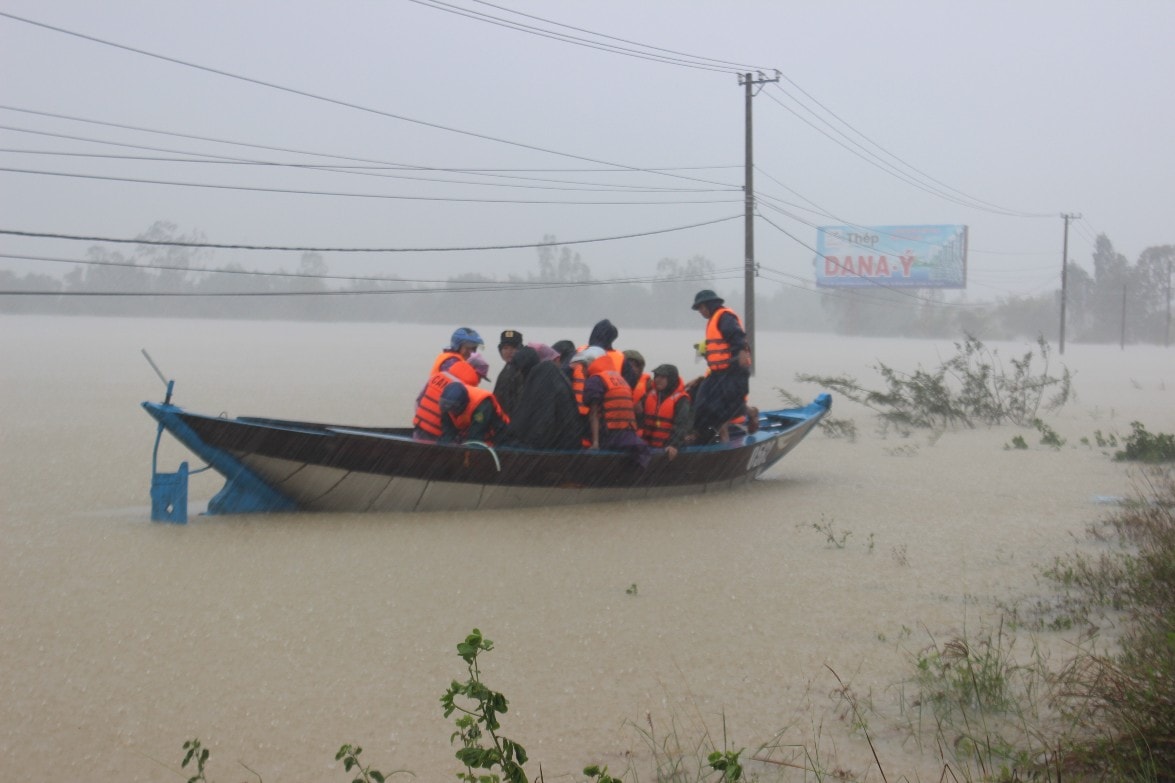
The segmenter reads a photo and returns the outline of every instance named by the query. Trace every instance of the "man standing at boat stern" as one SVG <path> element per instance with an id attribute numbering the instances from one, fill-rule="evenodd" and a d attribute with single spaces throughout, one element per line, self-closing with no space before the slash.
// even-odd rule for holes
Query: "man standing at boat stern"
<path id="1" fill-rule="evenodd" d="M 724 300 L 712 290 L 704 289 L 696 294 L 692 308 L 707 320 L 705 336 L 705 356 L 709 370 L 697 390 L 694 400 L 694 424 L 697 444 L 702 445 L 712 442 L 716 437 L 726 440 L 726 423 L 745 414 L 749 384 L 751 359 L 747 338 L 741 320 L 733 310 L 724 306 Z"/>

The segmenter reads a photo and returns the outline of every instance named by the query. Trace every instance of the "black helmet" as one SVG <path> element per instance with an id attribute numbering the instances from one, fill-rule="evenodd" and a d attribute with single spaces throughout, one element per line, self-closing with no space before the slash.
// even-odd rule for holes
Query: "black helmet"
<path id="1" fill-rule="evenodd" d="M 703 289 L 696 294 L 692 308 L 696 310 L 702 305 L 715 301 L 718 305 L 724 304 L 724 300 L 717 295 L 715 291 L 708 289 Z"/>

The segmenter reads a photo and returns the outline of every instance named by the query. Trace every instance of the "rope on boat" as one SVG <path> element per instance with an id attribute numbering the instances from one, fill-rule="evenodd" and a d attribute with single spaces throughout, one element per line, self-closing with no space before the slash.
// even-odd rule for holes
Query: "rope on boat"
<path id="1" fill-rule="evenodd" d="M 501 472 L 500 460 L 495 451 L 490 445 L 479 441 L 467 441 L 464 445 L 484 447 L 490 454 L 493 457 L 497 471 Z"/>

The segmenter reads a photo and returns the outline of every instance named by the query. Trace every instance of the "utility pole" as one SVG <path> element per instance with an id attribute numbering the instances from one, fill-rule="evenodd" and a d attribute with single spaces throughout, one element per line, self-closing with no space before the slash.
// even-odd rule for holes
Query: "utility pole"
<path id="1" fill-rule="evenodd" d="M 1061 286 L 1059 348 L 1059 354 L 1064 355 L 1065 339 L 1067 292 L 1067 254 L 1069 221 L 1079 219 L 1082 215 L 1073 213 L 1062 213 L 1061 216 L 1064 222 Z"/>
<path id="2" fill-rule="evenodd" d="M 756 86 L 779 81 L 782 76 L 777 69 L 773 78 L 766 77 L 762 72 L 741 74 L 738 77 L 740 86 L 745 86 L 745 161 L 744 210 L 745 301 L 744 314 L 745 321 L 744 325 L 751 354 L 754 358 L 755 320 L 754 293 L 754 281 L 756 270 L 754 247 L 753 135 L 752 106 Z M 755 372 L 753 363 L 750 372 Z"/>
<path id="3" fill-rule="evenodd" d="M 1168 257 L 1168 272 L 1166 288 L 1166 325 L 1164 343 L 1164 347 L 1170 347 L 1171 327 L 1172 315 L 1171 311 L 1172 291 L 1172 285 L 1171 281 L 1172 275 L 1172 264 L 1173 260 L 1171 254 Z"/>

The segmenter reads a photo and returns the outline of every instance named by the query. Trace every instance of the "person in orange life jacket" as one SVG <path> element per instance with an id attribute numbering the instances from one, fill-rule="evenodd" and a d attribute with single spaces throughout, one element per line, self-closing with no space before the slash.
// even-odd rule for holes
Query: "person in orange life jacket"
<path id="1" fill-rule="evenodd" d="M 448 364 L 447 370 L 434 372 L 418 396 L 413 424 L 414 428 L 413 435 L 415 440 L 435 441 L 442 436 L 444 415 L 441 410 L 440 399 L 444 390 L 453 383 L 475 386 L 479 383 L 480 377 L 476 369 L 463 359 L 459 358 Z"/>
<path id="2" fill-rule="evenodd" d="M 459 327 L 452 333 L 449 346 L 443 349 L 433 363 L 430 374 L 446 369 L 457 359 L 467 360 L 484 342 L 476 331 L 468 327 Z"/>
<path id="3" fill-rule="evenodd" d="M 696 442 L 701 445 L 711 442 L 716 438 L 727 440 L 726 423 L 744 414 L 749 387 L 749 372 L 751 358 L 746 335 L 740 319 L 734 311 L 724 306 L 724 300 L 713 291 L 708 289 L 697 292 L 692 308 L 707 320 L 706 335 L 706 356 L 708 372 L 699 385 L 693 400 Z"/>
<path id="4" fill-rule="evenodd" d="M 693 408 L 676 366 L 669 364 L 663 364 L 654 369 L 652 387 L 643 398 L 636 411 L 641 435 L 653 448 L 664 448 L 669 459 L 673 460 L 693 429 Z"/>
<path id="5" fill-rule="evenodd" d="M 493 390 L 495 397 L 504 411 L 510 416 L 514 411 L 514 407 L 521 392 L 523 381 L 522 375 L 512 363 L 512 359 L 517 349 L 523 345 L 523 336 L 518 330 L 509 329 L 501 332 L 500 341 L 498 347 L 499 354 L 505 364 L 499 375 Z"/>
<path id="6" fill-rule="evenodd" d="M 588 409 L 588 429 L 590 440 L 589 449 L 621 450 L 630 452 L 642 469 L 647 466 L 649 459 L 649 445 L 637 435 L 635 408 L 632 399 L 632 391 L 615 366 L 614 359 L 598 347 L 591 347 L 576 356 L 576 364 L 586 364 L 587 377 L 584 385 L 583 400 Z"/>
<path id="7" fill-rule="evenodd" d="M 614 368 L 618 373 L 622 370 L 624 358 L 622 353 L 614 349 L 613 344 L 618 335 L 618 329 L 607 318 L 595 323 L 591 331 L 587 345 L 579 348 L 580 353 L 592 348 L 597 348 L 601 350 L 611 358 L 614 364 Z M 571 379 L 572 385 L 581 414 L 586 417 L 588 413 L 587 407 L 583 400 L 583 387 L 587 377 L 587 364 L 573 361 Z"/>
<path id="8" fill-rule="evenodd" d="M 439 401 L 442 414 L 442 433 L 437 443 L 458 443 L 474 441 L 491 444 L 498 433 L 505 429 L 508 419 L 489 390 L 459 382 L 451 383 L 444 388 Z"/>
<path id="9" fill-rule="evenodd" d="M 479 385 L 482 380 L 489 381 L 488 374 L 489 366 L 485 359 L 478 353 L 472 353 L 466 359 L 454 358 L 441 363 L 447 369 L 437 372 L 447 372 L 456 366 L 466 365 L 475 373 L 470 377 L 467 372 L 462 374 L 461 380 L 472 385 Z M 419 405 L 423 396 L 428 388 L 428 382 L 417 397 L 417 405 Z M 434 372 L 430 379 L 437 374 Z"/>
<path id="10" fill-rule="evenodd" d="M 556 364 L 559 354 L 545 345 L 533 344 L 517 349 L 512 360 L 524 377 L 523 389 L 505 432 L 497 440 L 498 444 L 537 449 L 575 450 L 582 447 L 583 421 L 579 415 L 568 378 Z"/>
<path id="11" fill-rule="evenodd" d="M 640 403 L 650 388 L 651 376 L 643 371 L 646 365 L 644 357 L 639 351 L 630 349 L 623 352 L 624 361 L 621 370 L 621 374 L 633 389 L 634 403 Z"/>

